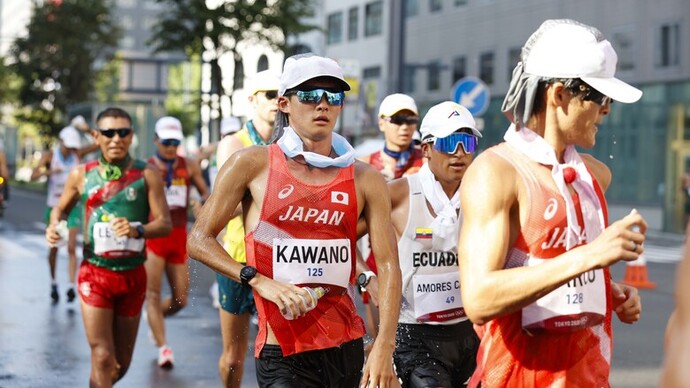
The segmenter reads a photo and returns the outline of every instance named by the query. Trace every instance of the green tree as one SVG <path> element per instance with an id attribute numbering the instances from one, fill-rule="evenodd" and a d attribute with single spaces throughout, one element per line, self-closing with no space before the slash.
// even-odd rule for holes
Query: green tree
<path id="1" fill-rule="evenodd" d="M 19 98 L 21 106 L 16 115 L 17 121 L 36 125 L 41 133 L 48 136 L 55 135 L 63 125 L 67 108 L 70 104 L 87 101 L 92 95 L 98 70 L 94 68 L 95 61 L 112 55 L 119 39 L 120 30 L 110 11 L 114 5 L 113 0 L 82 0 L 40 1 L 32 0 L 33 13 L 27 28 L 27 35 L 14 41 L 11 50 L 11 61 L 10 68 L 22 81 L 19 90 Z"/>
<path id="2" fill-rule="evenodd" d="M 285 50 L 288 36 L 312 30 L 317 27 L 303 23 L 304 18 L 313 16 L 313 0 L 227 0 L 215 8 L 209 8 L 204 0 L 155 0 L 164 5 L 165 11 L 152 29 L 152 36 L 148 42 L 155 52 L 183 52 L 189 57 L 201 57 L 204 51 L 209 50 L 214 54 L 210 60 L 212 89 L 210 93 L 222 95 L 227 94 L 222 84 L 222 77 L 218 61 L 223 54 L 231 54 L 234 60 L 235 73 L 233 79 L 237 79 L 242 70 L 240 69 L 241 57 L 237 50 L 238 42 L 264 42 L 279 50 Z"/>

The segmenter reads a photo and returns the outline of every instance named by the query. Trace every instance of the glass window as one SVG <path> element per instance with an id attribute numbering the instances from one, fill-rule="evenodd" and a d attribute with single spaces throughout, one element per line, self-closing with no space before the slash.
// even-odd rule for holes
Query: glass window
<path id="1" fill-rule="evenodd" d="M 430 12 L 440 12 L 442 9 L 442 0 L 430 0 L 429 3 L 430 8 Z"/>
<path id="2" fill-rule="evenodd" d="M 485 52 L 480 55 L 479 68 L 479 75 L 482 80 L 488 85 L 492 85 L 494 81 L 494 52 Z"/>
<path id="3" fill-rule="evenodd" d="M 680 36 L 680 28 L 679 24 L 667 24 L 661 26 L 660 32 L 657 60 L 657 66 L 662 67 L 679 66 Z"/>
<path id="4" fill-rule="evenodd" d="M 416 0 L 405 0 L 405 16 L 408 17 L 412 17 L 418 15 L 419 9 L 418 1 Z"/>
<path id="5" fill-rule="evenodd" d="M 266 55 L 261 55 L 257 63 L 257 72 L 260 72 L 268 69 L 268 59 Z"/>
<path id="6" fill-rule="evenodd" d="M 520 47 L 514 47 L 509 50 L 508 57 L 508 67 L 507 65 L 508 74 L 507 72 L 509 82 L 512 78 L 512 74 L 515 67 L 518 63 L 520 61 L 521 49 Z"/>
<path id="7" fill-rule="evenodd" d="M 633 70 L 635 68 L 634 53 L 634 42 L 630 32 L 626 31 L 620 31 L 612 34 L 612 44 L 614 45 L 618 58 L 618 62 L 617 66 L 619 71 Z"/>
<path id="8" fill-rule="evenodd" d="M 376 1 L 371 3 L 370 3 L 365 6 L 365 36 L 367 37 L 381 34 L 382 30 L 383 17 L 382 13 L 383 13 L 382 1 Z"/>
<path id="9" fill-rule="evenodd" d="M 428 69 L 427 83 L 429 91 L 435 91 L 440 89 L 440 83 L 441 67 L 439 61 L 432 61 L 428 66 L 427 71 Z"/>
<path id="10" fill-rule="evenodd" d="M 362 77 L 365 79 L 378 78 L 381 76 L 381 67 L 379 66 L 374 66 L 376 67 L 372 67 L 364 68 Z"/>
<path id="11" fill-rule="evenodd" d="M 348 40 L 352 41 L 357 39 L 358 31 L 358 7 L 354 7 L 349 9 L 348 16 Z"/>
<path id="12" fill-rule="evenodd" d="M 338 12 L 329 15 L 327 20 L 327 44 L 334 44 L 342 42 L 342 19 L 343 17 L 342 12 Z"/>
<path id="13" fill-rule="evenodd" d="M 466 59 L 464 56 L 460 56 L 453 59 L 452 66 L 452 72 L 453 82 L 454 82 L 463 78 L 467 75 L 466 68 Z"/>
<path id="14" fill-rule="evenodd" d="M 405 65 L 403 72 L 403 91 L 406 93 L 414 93 L 415 89 L 415 78 L 416 70 L 414 66 Z"/>

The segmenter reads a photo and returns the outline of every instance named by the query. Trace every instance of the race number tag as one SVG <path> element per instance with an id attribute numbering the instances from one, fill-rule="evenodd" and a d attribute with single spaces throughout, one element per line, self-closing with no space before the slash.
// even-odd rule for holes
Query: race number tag
<path id="1" fill-rule="evenodd" d="M 172 185 L 166 188 L 166 192 L 165 192 L 167 203 L 170 208 L 187 208 L 187 191 L 188 187 L 185 185 Z"/>
<path id="2" fill-rule="evenodd" d="M 145 239 L 141 238 L 136 238 L 120 237 L 116 236 L 109 222 L 96 222 L 93 229 L 94 249 L 94 254 L 101 256 L 106 256 L 111 253 L 116 252 L 121 253 L 124 251 L 137 252 L 142 252 L 145 244 Z M 134 226 L 141 225 L 141 222 L 131 222 L 130 225 Z"/>
<path id="3" fill-rule="evenodd" d="M 459 273 L 457 270 L 452 272 L 440 274 L 418 275 L 413 276 L 415 318 L 421 322 L 442 322 L 466 316 L 464 310 L 461 299 Z"/>
<path id="4" fill-rule="evenodd" d="M 606 296 L 604 274 L 602 269 L 587 271 L 524 308 L 522 312 L 522 327 L 529 331 L 537 331 L 544 330 L 548 331 L 565 332 L 574 331 L 599 324 L 603 321 L 606 314 Z M 530 257 L 527 262 L 528 266 L 538 265 L 545 260 Z"/>
<path id="5" fill-rule="evenodd" d="M 352 254 L 349 239 L 318 240 L 310 239 L 285 239 L 275 238 L 273 242 L 273 279 L 294 284 L 316 283 L 329 284 L 344 288 L 348 287 L 352 266 Z"/>

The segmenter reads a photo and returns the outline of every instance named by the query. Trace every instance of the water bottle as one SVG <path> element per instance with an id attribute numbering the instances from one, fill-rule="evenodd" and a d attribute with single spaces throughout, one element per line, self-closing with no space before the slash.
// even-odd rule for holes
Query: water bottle
<path id="1" fill-rule="evenodd" d="M 327 290 L 325 288 L 321 287 L 312 288 L 308 287 L 302 287 L 307 291 L 309 295 L 309 299 L 301 295 L 300 296 L 304 303 L 307 308 L 307 312 L 315 308 L 317 304 L 319 299 L 326 294 Z M 297 318 L 298 317 L 293 316 L 292 310 L 288 308 L 284 313 L 281 309 L 281 313 L 285 319 L 290 320 Z"/>
<path id="2" fill-rule="evenodd" d="M 53 247 L 57 247 L 64 246 L 67 242 L 69 235 L 69 229 L 66 220 L 62 220 L 58 222 L 58 223 L 55 227 L 56 231 L 61 239 L 58 242 L 53 245 Z"/>

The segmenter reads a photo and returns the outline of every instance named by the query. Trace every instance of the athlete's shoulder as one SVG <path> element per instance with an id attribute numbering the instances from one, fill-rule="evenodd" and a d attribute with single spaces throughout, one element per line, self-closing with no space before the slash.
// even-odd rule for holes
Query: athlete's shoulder
<path id="1" fill-rule="evenodd" d="M 580 154 L 583 161 L 594 177 L 602 188 L 602 189 L 606 190 L 610 184 L 612 178 L 612 174 L 608 166 L 604 163 L 593 156 L 589 154 Z"/>

